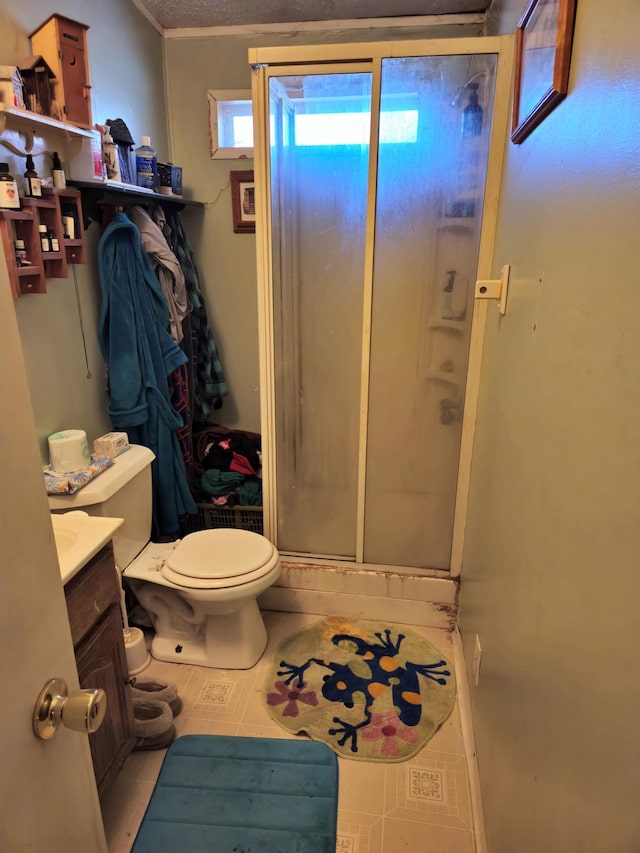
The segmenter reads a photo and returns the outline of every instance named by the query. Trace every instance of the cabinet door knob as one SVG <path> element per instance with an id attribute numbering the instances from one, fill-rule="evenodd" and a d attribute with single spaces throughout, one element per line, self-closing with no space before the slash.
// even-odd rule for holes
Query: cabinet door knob
<path id="1" fill-rule="evenodd" d="M 36 737 L 46 740 L 54 736 L 60 724 L 75 731 L 90 733 L 95 732 L 103 722 L 106 713 L 107 696 L 101 688 L 78 690 L 69 695 L 66 682 L 59 678 L 53 678 L 45 684 L 37 699 L 33 716 L 33 727 Z"/>

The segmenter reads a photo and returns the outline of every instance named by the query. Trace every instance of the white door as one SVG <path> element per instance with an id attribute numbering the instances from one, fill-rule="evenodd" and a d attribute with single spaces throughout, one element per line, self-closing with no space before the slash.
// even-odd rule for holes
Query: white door
<path id="1" fill-rule="evenodd" d="M 0 715 L 0 849 L 3 853 L 87 851 L 105 853 L 106 845 L 87 735 L 61 728 L 50 741 L 37 740 L 32 731 L 32 716 L 37 696 L 48 679 L 61 676 L 71 690 L 78 689 L 78 678 L 44 486 L 34 421 L 4 255 L 0 248 L 0 340 L 3 346 L 0 361 L 0 396 L 3 414 L 0 423 L 0 467 L 2 483 L 0 502 L 0 671 L 3 686 Z M 46 299 L 46 295 L 31 295 L 23 298 Z"/>

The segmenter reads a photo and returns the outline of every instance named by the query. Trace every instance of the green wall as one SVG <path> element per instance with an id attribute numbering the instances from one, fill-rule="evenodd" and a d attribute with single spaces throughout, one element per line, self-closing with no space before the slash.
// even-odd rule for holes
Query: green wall
<path id="1" fill-rule="evenodd" d="M 483 651 L 479 686 L 470 688 L 490 853 L 623 853 L 640 850 L 638 721 L 640 717 L 638 642 L 640 522 L 640 349 L 637 342 L 640 317 L 637 264 L 640 191 L 640 127 L 639 6 L 636 0 L 620 0 L 609 9 L 597 0 L 578 0 L 568 97 L 519 147 L 508 142 L 494 268 L 496 278 L 502 264 L 511 263 L 511 283 L 506 317 L 490 311 L 486 337 L 462 579 L 460 620 L 467 662 L 472 661 L 474 636 L 478 633 Z M 496 19 L 497 30 L 512 32 L 525 4 L 511 1 Z"/>

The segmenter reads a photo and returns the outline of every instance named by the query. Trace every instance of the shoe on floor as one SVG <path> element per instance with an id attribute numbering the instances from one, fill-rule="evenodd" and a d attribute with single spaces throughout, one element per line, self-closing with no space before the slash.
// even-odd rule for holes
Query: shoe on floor
<path id="1" fill-rule="evenodd" d="M 163 701 L 168 703 L 174 717 L 178 716 L 182 708 L 182 702 L 178 695 L 176 684 L 148 679 L 133 678 L 131 684 L 132 693 L 134 697 L 143 698 L 151 698 Z"/>
<path id="2" fill-rule="evenodd" d="M 141 698 L 133 696 L 133 700 L 135 743 L 132 750 L 146 750 L 161 749 L 169 746 L 175 738 L 176 734 L 171 708 L 166 702 L 154 699 L 147 696 Z"/>

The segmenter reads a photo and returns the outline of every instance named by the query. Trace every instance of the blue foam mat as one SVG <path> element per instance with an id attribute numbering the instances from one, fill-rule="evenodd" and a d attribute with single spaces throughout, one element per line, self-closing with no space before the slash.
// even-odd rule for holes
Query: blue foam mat
<path id="1" fill-rule="evenodd" d="M 324 744 L 312 741 L 205 735 L 187 735 L 176 739 L 167 751 L 151 798 L 132 849 L 132 853 L 277 853 L 334 853 L 336 842 L 338 785 L 338 766 L 336 754 Z"/>

